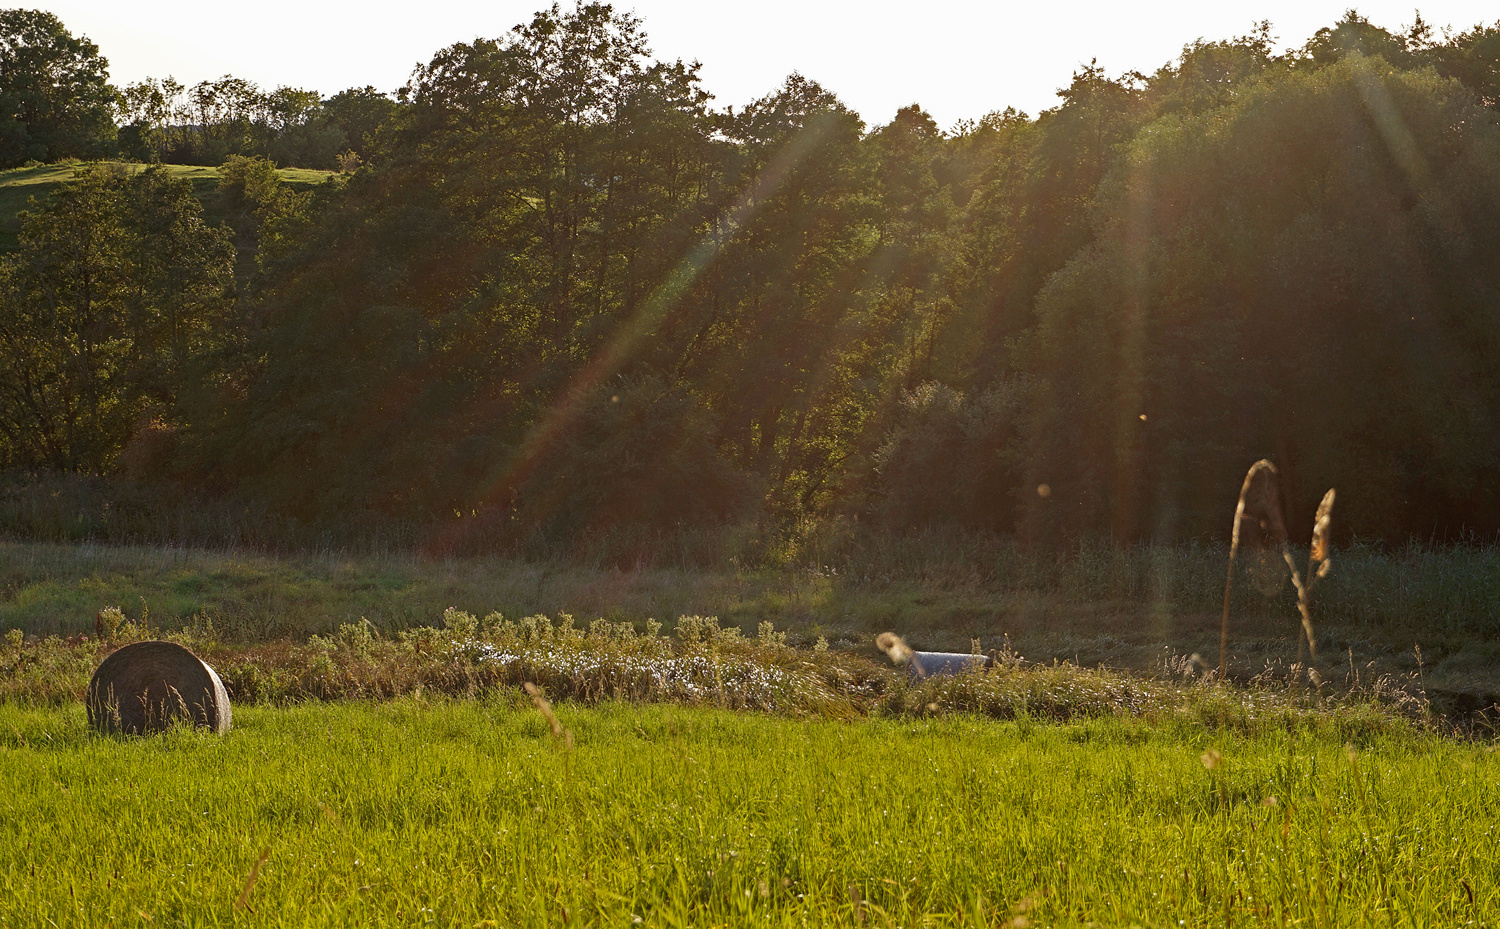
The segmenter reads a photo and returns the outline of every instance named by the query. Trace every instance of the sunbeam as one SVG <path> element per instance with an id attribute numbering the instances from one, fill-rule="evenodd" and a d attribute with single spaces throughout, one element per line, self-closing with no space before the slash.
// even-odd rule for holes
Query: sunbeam
<path id="1" fill-rule="evenodd" d="M 713 263 L 734 230 L 744 227 L 792 170 L 816 147 L 833 127 L 831 123 L 815 120 L 789 139 L 732 205 L 723 211 L 700 238 L 661 280 L 630 316 L 619 323 L 608 340 L 570 380 L 527 433 L 514 456 L 477 497 L 481 510 L 506 504 L 558 441 L 567 434 L 593 391 L 624 367 L 634 350 L 687 295 Z M 445 528 L 429 544 L 429 548 L 447 550 L 461 543 L 471 526 L 461 521 Z M 728 235 L 715 234 L 717 227 L 730 231 Z"/>

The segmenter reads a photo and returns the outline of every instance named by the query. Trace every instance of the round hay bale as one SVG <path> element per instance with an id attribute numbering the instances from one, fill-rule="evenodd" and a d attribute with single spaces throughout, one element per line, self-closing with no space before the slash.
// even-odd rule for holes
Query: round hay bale
<path id="1" fill-rule="evenodd" d="M 138 734 L 160 731 L 181 720 L 220 733 L 230 730 L 231 710 L 227 692 L 215 671 L 184 646 L 164 641 L 146 641 L 123 646 L 107 656 L 91 678 L 85 697 L 89 723 L 96 731 Z"/>

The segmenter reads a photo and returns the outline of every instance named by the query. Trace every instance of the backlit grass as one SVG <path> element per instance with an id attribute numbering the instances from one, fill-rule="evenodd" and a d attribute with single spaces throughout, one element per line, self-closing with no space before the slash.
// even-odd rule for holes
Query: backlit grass
<path id="1" fill-rule="evenodd" d="M 0 925 L 428 925 L 449 926 L 664 925 L 1362 926 L 1490 924 L 1500 912 L 1500 861 L 1494 854 L 1500 771 L 1491 748 L 1408 731 L 1365 734 L 1355 746 L 1323 729 L 1242 733 L 1185 723 L 1160 727 L 1116 718 L 1056 726 L 955 717 L 929 720 L 799 721 L 701 708 L 559 705 L 571 751 L 524 698 L 236 709 L 236 728 L 223 739 L 181 731 L 139 740 L 90 736 L 80 707 L 36 711 L 0 705 Z"/>

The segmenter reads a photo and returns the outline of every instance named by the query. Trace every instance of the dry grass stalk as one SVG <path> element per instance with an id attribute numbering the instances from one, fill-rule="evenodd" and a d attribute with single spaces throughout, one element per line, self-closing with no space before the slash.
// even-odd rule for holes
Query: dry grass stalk
<path id="1" fill-rule="evenodd" d="M 1290 570 L 1293 583 L 1297 592 L 1299 612 L 1308 647 L 1311 662 L 1316 662 L 1316 646 L 1310 610 L 1310 594 L 1316 580 L 1326 577 L 1330 571 L 1332 554 L 1330 541 L 1331 511 L 1335 497 L 1335 490 L 1331 488 L 1325 493 L 1316 512 L 1307 572 L 1305 578 L 1300 574 L 1288 548 L 1284 548 L 1284 558 Z M 1311 673 L 1316 676 L 1315 668 Z"/>
<path id="2" fill-rule="evenodd" d="M 889 658 L 896 665 L 904 664 L 912 658 L 914 652 L 900 636 L 890 632 L 883 632 L 876 637 L 876 644 Z"/>
<path id="3" fill-rule="evenodd" d="M 854 883 L 850 883 L 847 888 L 849 898 L 853 908 L 858 926 L 864 926 L 866 921 L 865 902 L 858 886 Z"/>
<path id="4" fill-rule="evenodd" d="M 257 882 L 259 873 L 270 854 L 270 848 L 266 847 L 257 860 L 250 871 L 241 893 L 235 903 L 235 908 L 248 910 L 249 912 L 255 913 L 248 903 L 249 897 Z"/>
<path id="5" fill-rule="evenodd" d="M 1308 567 L 1305 575 L 1299 571 L 1290 549 L 1281 510 L 1278 470 L 1269 460 L 1262 459 L 1250 467 L 1243 483 L 1236 509 L 1223 603 L 1219 673 L 1222 679 L 1227 673 L 1227 647 L 1234 569 L 1242 538 L 1242 529 L 1250 528 L 1261 546 L 1278 545 L 1297 593 L 1299 616 L 1311 659 L 1316 662 L 1316 645 L 1310 609 L 1310 594 L 1316 580 L 1326 577 L 1331 569 L 1331 512 L 1335 497 L 1335 489 L 1329 489 L 1322 499 L 1315 516 Z M 1275 584 L 1283 584 L 1284 580 L 1279 577 Z"/>
<path id="6" fill-rule="evenodd" d="M 1281 511 L 1278 470 L 1269 460 L 1261 459 L 1251 466 L 1246 475 L 1238 498 L 1231 538 L 1231 547 L 1223 603 L 1219 673 L 1221 680 L 1227 675 L 1227 645 L 1234 569 L 1242 535 L 1242 528 L 1248 525 L 1258 531 L 1257 540 L 1279 542 L 1285 550 L 1286 534 Z"/>
<path id="7" fill-rule="evenodd" d="M 545 697 L 541 689 L 531 682 L 524 682 L 523 688 L 547 722 L 553 737 L 563 741 L 566 747 L 571 749 L 573 744 L 573 737 L 571 731 L 564 728 L 555 713 L 551 704 Z"/>

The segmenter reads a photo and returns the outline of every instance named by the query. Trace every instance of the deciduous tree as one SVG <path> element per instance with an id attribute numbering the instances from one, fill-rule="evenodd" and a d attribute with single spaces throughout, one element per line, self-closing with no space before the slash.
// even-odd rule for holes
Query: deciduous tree
<path id="1" fill-rule="evenodd" d="M 108 84 L 107 61 L 87 38 L 72 36 L 56 16 L 41 10 L 0 10 L 0 166 L 9 167 L 31 160 L 50 161 L 68 157 L 92 158 L 112 151 L 116 133 L 112 117 L 116 91 Z"/>

